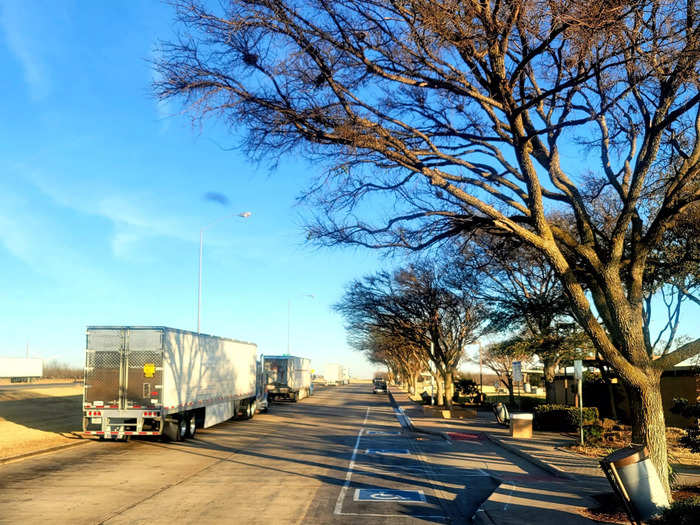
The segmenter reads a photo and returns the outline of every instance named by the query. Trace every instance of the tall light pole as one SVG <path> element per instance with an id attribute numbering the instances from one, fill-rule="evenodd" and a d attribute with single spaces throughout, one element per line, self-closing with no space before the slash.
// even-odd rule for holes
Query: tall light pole
<path id="1" fill-rule="evenodd" d="M 202 265 L 203 243 L 203 232 L 222 221 L 231 217 L 237 216 L 246 219 L 252 215 L 250 211 L 240 213 L 236 212 L 227 214 L 206 225 L 200 229 L 199 258 L 198 287 L 198 297 L 197 320 L 197 333 L 200 333 L 201 323 L 201 300 L 202 278 Z"/>
<path id="2" fill-rule="evenodd" d="M 288 320 L 287 341 L 287 355 L 290 355 L 290 342 L 291 336 L 290 338 L 291 326 L 291 297 L 288 300 L 288 316 L 287 322 Z M 298 297 L 305 297 L 313 299 L 316 297 L 312 294 L 303 294 Z"/>

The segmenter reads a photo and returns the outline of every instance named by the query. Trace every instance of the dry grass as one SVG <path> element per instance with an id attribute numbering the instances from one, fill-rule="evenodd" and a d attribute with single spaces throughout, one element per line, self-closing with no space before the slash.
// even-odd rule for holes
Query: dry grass
<path id="1" fill-rule="evenodd" d="M 71 442 L 81 438 L 80 434 L 82 422 L 81 404 L 82 400 L 82 386 L 77 385 L 67 387 L 0 391 L 0 460 L 18 455 L 37 451 Z"/>

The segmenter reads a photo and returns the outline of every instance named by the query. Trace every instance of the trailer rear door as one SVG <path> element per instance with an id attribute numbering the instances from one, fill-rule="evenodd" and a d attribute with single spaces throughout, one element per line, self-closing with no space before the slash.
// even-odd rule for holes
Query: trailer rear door
<path id="1" fill-rule="evenodd" d="M 84 400 L 86 404 L 101 405 L 123 409 L 160 406 L 162 383 L 163 333 L 159 329 L 89 328 L 87 335 Z"/>
<path id="2" fill-rule="evenodd" d="M 129 329 L 127 335 L 127 346 L 128 350 L 125 354 L 126 359 L 125 408 L 160 406 L 161 402 L 163 365 L 163 331 L 155 329 Z"/>
<path id="3" fill-rule="evenodd" d="M 123 396 L 120 389 L 122 373 L 122 357 L 125 347 L 123 330 L 107 329 L 89 329 L 87 335 L 84 395 L 84 402 L 91 405 L 120 406 L 120 400 Z"/>

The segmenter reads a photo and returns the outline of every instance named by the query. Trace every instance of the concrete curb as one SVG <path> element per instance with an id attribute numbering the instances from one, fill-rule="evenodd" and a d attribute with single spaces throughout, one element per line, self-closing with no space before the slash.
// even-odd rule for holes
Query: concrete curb
<path id="1" fill-rule="evenodd" d="M 401 411 L 401 417 L 407 422 L 407 428 L 402 424 L 402 428 L 406 428 L 410 431 L 416 433 L 438 436 L 447 441 L 451 443 L 451 441 L 447 433 L 448 432 L 438 432 L 422 429 L 416 427 L 411 419 L 401 408 L 395 400 L 393 395 L 389 389 L 388 393 L 392 406 L 397 410 Z M 401 418 L 399 418 L 399 422 L 401 423 Z"/>
<path id="2" fill-rule="evenodd" d="M 569 473 L 561 469 L 560 468 L 523 451 L 517 447 L 505 442 L 498 438 L 488 433 L 484 432 L 484 434 L 488 440 L 510 452 L 528 461 L 543 470 L 559 478 L 571 480 L 577 480 L 576 476 Z"/>
<path id="3" fill-rule="evenodd" d="M 495 525 L 497 524 L 493 521 L 485 510 L 480 508 L 476 512 L 473 517 L 471 523 L 475 525 Z"/>
<path id="4" fill-rule="evenodd" d="M 40 455 L 42 454 L 54 452 L 65 449 L 92 442 L 96 440 L 90 439 L 82 438 L 74 443 L 69 443 L 30 452 L 5 458 L 0 458 L 0 465 L 1 465 Z"/>

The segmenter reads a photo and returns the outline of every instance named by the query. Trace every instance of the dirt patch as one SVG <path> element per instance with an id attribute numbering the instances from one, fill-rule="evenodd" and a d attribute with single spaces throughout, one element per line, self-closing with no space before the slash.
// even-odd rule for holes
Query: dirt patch
<path id="1" fill-rule="evenodd" d="M 605 431 L 601 444 L 580 446 L 578 445 L 572 445 L 566 448 L 573 452 L 590 457 L 601 458 L 609 454 L 614 450 L 628 446 L 631 442 L 631 429 L 627 426 L 620 426 L 617 430 Z M 680 439 L 684 436 L 685 430 L 673 427 L 667 427 L 666 432 L 668 451 L 672 464 L 700 467 L 700 454 L 691 452 L 690 450 L 680 444 Z"/>
<path id="2" fill-rule="evenodd" d="M 82 387 L 78 385 L 71 387 L 32 389 L 24 389 L 0 391 L 0 459 L 6 458 L 54 447 L 81 439 L 82 421 L 81 405 L 82 401 Z"/>
<path id="3" fill-rule="evenodd" d="M 610 492 L 608 493 L 593 494 L 593 499 L 596 500 L 597 506 L 579 511 L 584 516 L 595 521 L 604 523 L 625 524 L 629 523 L 624 507 L 615 493 Z M 682 486 L 672 490 L 672 497 L 674 502 L 686 501 L 690 502 L 700 497 L 700 486 Z"/>

